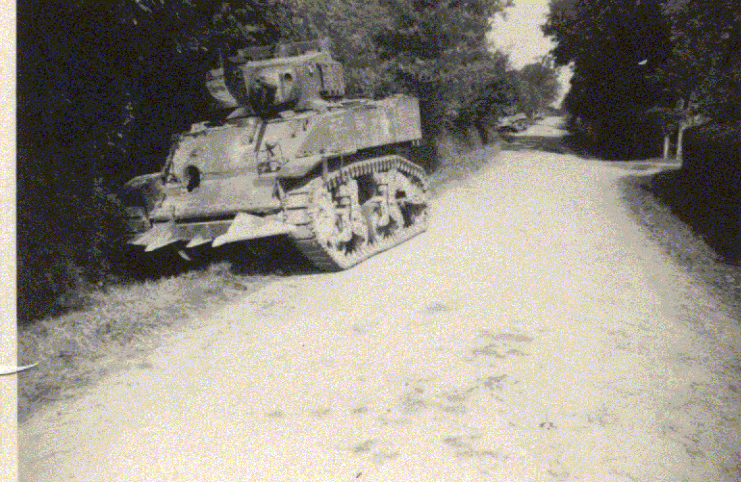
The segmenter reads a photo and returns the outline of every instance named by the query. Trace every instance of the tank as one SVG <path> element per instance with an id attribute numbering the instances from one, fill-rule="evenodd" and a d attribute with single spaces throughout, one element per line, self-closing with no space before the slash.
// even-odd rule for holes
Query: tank
<path id="1" fill-rule="evenodd" d="M 206 75 L 206 88 L 223 113 L 221 120 L 196 123 L 186 132 L 176 135 L 161 172 L 137 177 L 125 184 L 122 195 L 133 237 L 128 241 L 145 253 L 161 249 L 175 249 L 188 260 L 190 250 L 207 245 L 213 247 L 272 236 L 286 236 L 318 269 L 332 271 L 346 269 L 427 229 L 428 180 L 424 169 L 408 159 L 422 138 L 418 100 L 401 94 L 380 100 L 346 99 L 342 67 L 332 57 L 322 40 L 240 50 Z"/>

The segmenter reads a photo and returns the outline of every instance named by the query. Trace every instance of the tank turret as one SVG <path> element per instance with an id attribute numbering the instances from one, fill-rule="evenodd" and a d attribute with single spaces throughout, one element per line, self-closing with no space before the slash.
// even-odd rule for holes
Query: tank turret
<path id="1" fill-rule="evenodd" d="M 249 48 L 239 50 L 236 55 L 226 58 L 223 66 L 209 71 L 206 86 L 213 99 L 223 108 L 248 108 L 261 117 L 269 118 L 284 110 L 302 111 L 310 109 L 324 101 L 330 101 L 342 98 L 345 92 L 342 66 L 332 58 L 324 41 L 311 41 L 280 45 L 268 52 L 265 48 Z"/>

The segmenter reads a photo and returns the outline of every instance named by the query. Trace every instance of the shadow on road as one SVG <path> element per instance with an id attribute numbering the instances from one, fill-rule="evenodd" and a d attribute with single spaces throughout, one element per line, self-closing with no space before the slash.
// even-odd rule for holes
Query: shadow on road
<path id="1" fill-rule="evenodd" d="M 204 247 L 185 250 L 181 243 L 163 248 L 150 253 L 145 253 L 132 247 L 127 256 L 126 277 L 137 281 L 156 280 L 181 275 L 189 272 L 207 270 L 212 266 L 225 262 L 229 264 L 231 274 L 239 276 L 249 276 L 294 275 L 315 274 L 319 272 L 284 235 L 238 243 L 228 244 L 218 248 Z"/>
<path id="2" fill-rule="evenodd" d="M 666 160 L 659 158 L 624 160 L 618 160 L 601 158 L 572 138 L 567 131 L 563 129 L 563 119 L 553 117 L 545 119 L 533 125 L 523 132 L 514 134 L 500 134 L 503 141 L 501 150 L 510 151 L 525 151 L 529 150 L 560 154 L 566 154 L 583 159 L 603 162 L 612 166 L 637 171 L 647 171 L 655 169 L 662 170 L 676 170 L 682 166 L 673 160 Z"/>
<path id="3" fill-rule="evenodd" d="M 501 133 L 503 141 L 502 149 L 511 151 L 532 150 L 563 154 L 571 154 L 578 155 L 574 150 L 570 148 L 565 140 L 569 132 L 563 129 L 565 121 L 560 117 L 547 117 L 530 126 L 524 131 L 517 133 Z"/>
<path id="4" fill-rule="evenodd" d="M 561 136 L 527 135 L 510 135 L 504 134 L 502 137 L 504 142 L 501 149 L 510 151 L 533 150 L 537 150 L 547 152 L 563 154 L 576 154 L 572 150 L 565 146 Z"/>

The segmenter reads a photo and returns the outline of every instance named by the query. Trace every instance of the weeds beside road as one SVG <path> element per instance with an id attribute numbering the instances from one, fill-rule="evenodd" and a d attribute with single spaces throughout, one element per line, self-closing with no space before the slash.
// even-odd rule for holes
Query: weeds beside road
<path id="1" fill-rule="evenodd" d="M 653 239 L 657 240 L 667 253 L 671 256 L 695 279 L 708 287 L 714 296 L 720 300 L 732 310 L 736 319 L 741 320 L 741 265 L 734 264 L 720 256 L 697 231 L 678 217 L 666 203 L 662 201 L 662 196 L 657 191 L 656 177 L 666 179 L 674 173 L 670 171 L 660 174 L 636 175 L 625 178 L 623 182 L 625 198 L 638 222 L 647 229 Z"/>
<path id="2" fill-rule="evenodd" d="M 38 407 L 65 397 L 71 389 L 79 389 L 126 365 L 131 354 L 154 347 L 162 335 L 191 323 L 201 315 L 237 297 L 256 290 L 270 282 L 273 277 L 268 275 L 256 276 L 234 275 L 226 262 L 219 262 L 203 270 L 186 272 L 178 276 L 112 287 L 104 293 L 96 293 L 86 308 L 57 317 L 43 319 L 19 328 L 18 343 L 21 364 L 40 362 L 36 368 L 19 375 L 19 419 L 23 419 Z"/>

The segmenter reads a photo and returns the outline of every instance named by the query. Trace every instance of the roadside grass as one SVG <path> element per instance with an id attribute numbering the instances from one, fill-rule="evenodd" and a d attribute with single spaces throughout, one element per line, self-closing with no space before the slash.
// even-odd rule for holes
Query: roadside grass
<path id="1" fill-rule="evenodd" d="M 678 180 L 678 172 L 666 171 L 657 174 L 637 174 L 624 178 L 622 184 L 625 200 L 638 221 L 674 260 L 683 266 L 692 277 L 709 288 L 713 295 L 732 311 L 735 319 L 741 321 L 741 263 L 719 254 L 716 248 L 711 246 L 703 235 L 692 224 L 693 218 L 687 214 L 686 203 L 712 203 L 707 199 L 693 199 L 691 194 Z M 716 225 L 716 235 L 723 235 L 717 230 L 723 230 Z M 677 199 L 683 199 L 682 204 L 677 204 Z M 685 220 L 680 217 L 679 213 L 683 213 Z"/>
<path id="2" fill-rule="evenodd" d="M 650 187 L 652 192 L 670 207 L 674 213 L 688 224 L 707 241 L 726 263 L 741 265 L 741 194 L 738 190 L 739 186 L 730 179 L 726 179 L 722 173 L 711 177 L 700 176 L 681 170 L 680 171 L 666 172 L 659 174 L 652 179 Z"/>
<path id="3" fill-rule="evenodd" d="M 288 243 L 266 239 L 242 247 L 224 246 L 218 256 L 198 262 L 194 268 L 176 269 L 166 260 L 154 261 L 167 276 L 153 276 L 145 280 L 114 285 L 102 291 L 89 293 L 80 309 L 34 321 L 18 327 L 19 365 L 40 362 L 37 367 L 18 375 L 18 414 L 21 422 L 40 408 L 56 401 L 73 397 L 86 387 L 107 375 L 135 363 L 158 345 L 164 337 L 197 323 L 198 318 L 263 287 L 284 276 L 316 272 Z M 489 163 L 498 150 L 497 144 L 469 152 L 441 156 L 438 169 L 430 177 L 431 192 L 434 197 L 467 178 Z"/>
<path id="4" fill-rule="evenodd" d="M 501 149 L 501 142 L 498 141 L 481 148 L 465 152 L 442 154 L 439 167 L 430 177 L 430 193 L 433 198 L 438 196 L 447 190 L 459 184 L 475 174 L 484 167 L 490 164 L 492 159 L 498 154 Z"/>
<path id="5" fill-rule="evenodd" d="M 20 374 L 18 410 L 21 421 L 40 406 L 73 395 L 75 391 L 126 365 L 127 361 L 156 346 L 162 336 L 190 323 L 199 316 L 247 293 L 254 292 L 276 277 L 268 275 L 247 276 L 234 274 L 228 262 L 220 261 L 201 270 L 186 272 L 180 275 L 111 287 L 107 291 L 92 294 L 86 308 L 57 317 L 43 319 L 19 328 L 18 349 L 22 364 L 40 361 L 36 368 Z"/>

